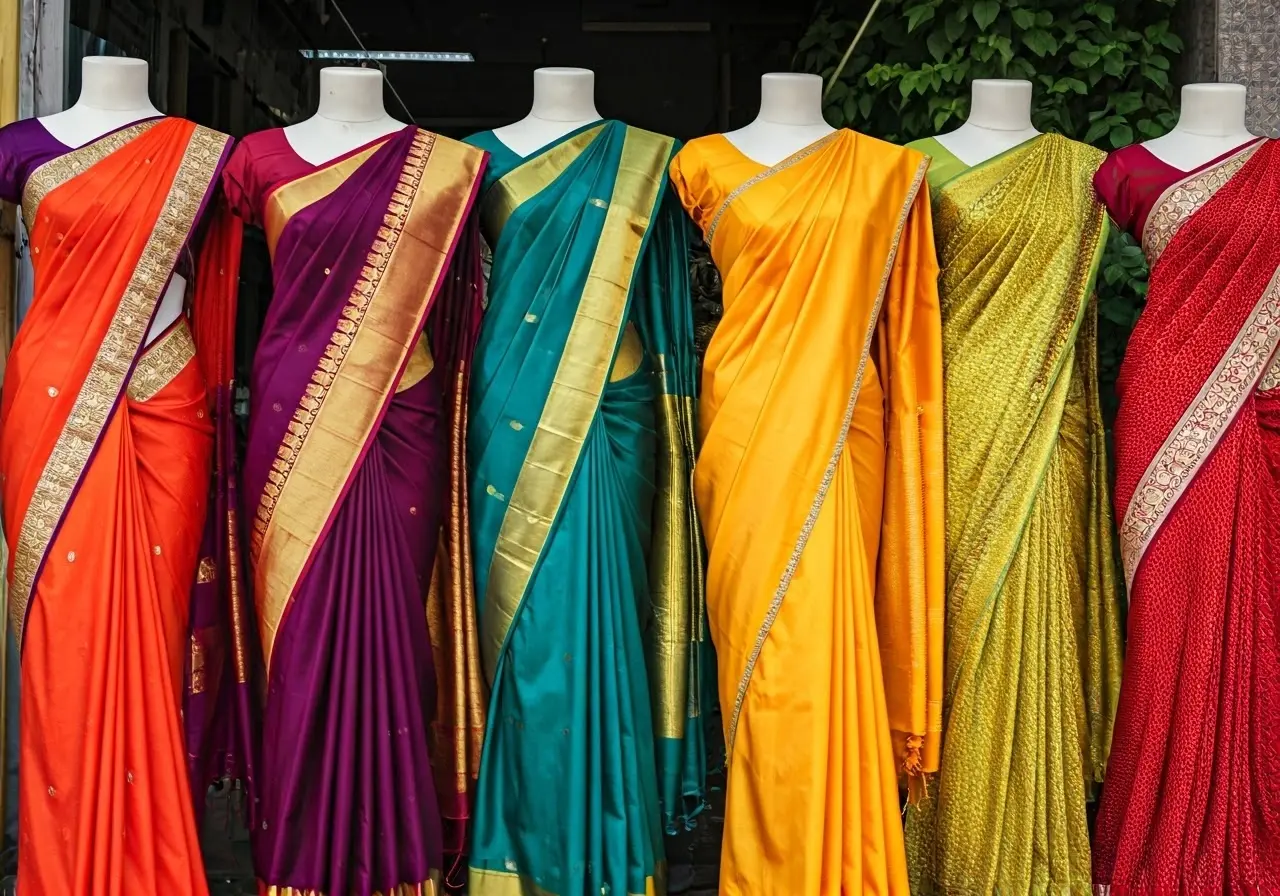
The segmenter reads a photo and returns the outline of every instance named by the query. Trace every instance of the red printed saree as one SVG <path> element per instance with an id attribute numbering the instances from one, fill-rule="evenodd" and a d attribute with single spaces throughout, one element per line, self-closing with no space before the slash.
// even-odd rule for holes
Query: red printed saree
<path id="1" fill-rule="evenodd" d="M 1190 173 L 1175 172 L 1140 146 L 1114 154 L 1095 181 L 1117 221 L 1139 233 L 1152 269 L 1147 305 L 1133 333 L 1121 372 L 1115 438 L 1117 460 L 1116 505 L 1130 604 L 1126 666 L 1095 841 L 1095 881 L 1101 891 L 1116 894 L 1187 893 L 1272 893 L 1280 886 L 1280 753 L 1273 741 L 1280 724 L 1280 567 L 1280 362 L 1280 142 L 1264 139 Z"/>

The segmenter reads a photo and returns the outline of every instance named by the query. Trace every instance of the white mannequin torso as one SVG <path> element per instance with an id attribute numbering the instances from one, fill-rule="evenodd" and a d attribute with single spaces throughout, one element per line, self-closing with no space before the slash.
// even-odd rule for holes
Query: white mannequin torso
<path id="1" fill-rule="evenodd" d="M 1247 88 L 1239 84 L 1200 83 L 1184 85 L 1181 94 L 1181 108 L 1177 124 L 1168 134 L 1143 143 L 1144 147 L 1161 160 L 1183 171 L 1191 171 L 1255 139 L 1245 124 Z"/>
<path id="2" fill-rule="evenodd" d="M 151 103 L 148 93 L 148 65 L 144 60 L 130 58 L 90 56 L 82 60 L 82 89 L 76 103 L 68 110 L 38 119 L 53 137 L 70 148 L 77 149 L 114 131 L 144 119 L 161 117 L 162 113 Z M 187 280 L 175 272 L 158 306 L 144 344 L 150 344 L 183 314 Z"/>
<path id="3" fill-rule="evenodd" d="M 1041 134 L 1031 123 L 1032 85 L 1030 81 L 1010 79 L 977 79 L 972 82 L 971 109 L 966 122 L 954 131 L 934 137 L 951 153 L 968 166 L 976 166 Z"/>
<path id="4" fill-rule="evenodd" d="M 496 129 L 492 132 L 504 145 L 523 158 L 552 143 L 577 129 L 601 120 L 594 102 L 594 71 L 582 68 L 560 67 L 543 67 L 535 70 L 533 78 L 533 101 L 530 113 L 524 119 Z"/>
<path id="5" fill-rule="evenodd" d="M 746 157 L 763 166 L 772 167 L 820 140 L 835 130 L 823 117 L 822 102 L 822 80 L 817 74 L 767 73 L 762 76 L 760 109 L 756 118 L 744 127 L 721 135 Z"/>
<path id="6" fill-rule="evenodd" d="M 286 140 L 297 155 L 309 164 L 318 166 L 358 148 L 403 129 L 408 126 L 387 113 L 383 103 L 383 74 L 375 69 L 332 66 L 320 70 L 320 95 L 317 113 L 303 121 L 284 128 Z"/>

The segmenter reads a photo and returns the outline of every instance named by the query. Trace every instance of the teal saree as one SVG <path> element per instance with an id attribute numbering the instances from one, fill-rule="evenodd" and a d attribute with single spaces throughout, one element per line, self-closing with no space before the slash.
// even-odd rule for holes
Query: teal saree
<path id="1" fill-rule="evenodd" d="M 469 140 L 494 155 L 482 188 L 481 227 L 493 254 L 483 325 L 475 357 L 468 448 L 482 661 L 491 689 L 470 853 L 469 892 L 474 896 L 577 896 L 584 893 L 651 894 L 664 892 L 663 834 L 701 809 L 706 770 L 701 698 L 710 652 L 702 595 L 702 548 L 691 495 L 696 377 L 688 262 L 692 231 L 665 179 L 675 140 L 610 121 L 588 126 L 522 160 L 488 131 Z"/>

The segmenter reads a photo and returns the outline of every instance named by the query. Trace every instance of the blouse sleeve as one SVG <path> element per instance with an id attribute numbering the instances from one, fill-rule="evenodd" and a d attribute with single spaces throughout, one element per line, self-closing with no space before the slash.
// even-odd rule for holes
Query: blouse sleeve
<path id="1" fill-rule="evenodd" d="M 20 202 L 22 185 L 20 182 L 17 131 L 17 121 L 0 129 L 0 200 L 16 204 Z"/>
<path id="2" fill-rule="evenodd" d="M 222 171 L 222 187 L 229 207 L 236 216 L 246 223 L 260 224 L 257 212 L 259 205 L 253 166 L 251 144 L 249 138 L 239 142 Z"/>
<path id="3" fill-rule="evenodd" d="M 1117 226 L 1132 234 L 1137 223 L 1138 210 L 1130 183 L 1129 170 L 1124 150 L 1119 150 L 1110 154 L 1094 175 L 1093 181 L 1096 192 L 1106 207 L 1111 218 Z"/>
<path id="4" fill-rule="evenodd" d="M 698 146 L 696 140 L 685 145 L 673 158 L 669 167 L 669 176 L 682 205 L 701 233 L 705 235 L 715 209 L 714 185 L 707 166 L 698 158 Z"/>

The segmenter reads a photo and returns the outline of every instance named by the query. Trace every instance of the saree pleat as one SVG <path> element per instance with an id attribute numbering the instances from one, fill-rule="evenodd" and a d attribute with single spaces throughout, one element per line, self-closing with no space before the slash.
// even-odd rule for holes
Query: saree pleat
<path id="1" fill-rule="evenodd" d="M 0 422 L 0 467 L 9 550 L 9 610 L 22 652 L 19 887 L 27 894 L 170 892 L 207 893 L 188 782 L 181 717 L 188 595 L 195 575 L 213 442 L 203 380 L 185 317 L 143 348 L 144 338 L 180 253 L 192 238 L 231 138 L 174 118 L 134 125 L 45 163 L 29 176 L 23 195 L 37 277 L 35 299 L 9 359 Z"/>
<path id="2" fill-rule="evenodd" d="M 1105 216 L 1092 191 L 1091 178 L 1103 158 L 1099 152 L 1056 136 L 1044 136 L 933 186 L 939 250 L 947 448 L 947 636 L 944 746 L 937 787 L 906 815 L 913 892 L 1089 893 L 1090 855 L 1085 806 L 1106 765 L 1120 670 L 1119 600 L 1113 561 L 1103 432 L 1098 395 L 1094 277 L 1107 230 Z"/>
<path id="3" fill-rule="evenodd" d="M 936 767 L 941 657 L 942 495 L 930 485 L 941 463 L 941 380 L 934 250 L 922 155 L 842 130 L 770 168 L 754 164 L 720 136 L 691 142 L 675 160 L 670 173 L 686 207 L 705 234 L 724 282 L 725 312 L 707 349 L 703 373 L 701 451 L 693 485 L 708 547 L 707 605 L 717 656 L 729 763 L 721 894 L 905 893 L 908 889 L 898 794 L 899 778 L 915 791 Z"/>
<path id="4" fill-rule="evenodd" d="M 1124 569 L 1129 582 L 1128 652 L 1112 753 L 1095 835 L 1095 883 L 1110 894 L 1267 894 L 1280 890 L 1280 757 L 1272 734 L 1280 723 L 1280 639 L 1277 632 L 1276 508 L 1280 505 L 1277 348 L 1280 343 L 1280 246 L 1273 236 L 1280 223 L 1280 152 L 1275 141 L 1265 140 L 1180 179 L 1161 195 L 1147 220 L 1142 243 L 1152 267 L 1148 301 L 1134 330 L 1118 383 L 1116 504 Z"/>
<path id="5" fill-rule="evenodd" d="M 687 277 L 687 234 L 671 201 L 664 201 L 665 169 L 674 141 L 611 122 L 581 131 L 522 162 L 488 134 L 473 139 L 512 160 L 505 174 L 496 169 L 481 208 L 487 239 L 494 249 L 487 316 L 478 347 L 469 438 L 482 650 L 492 688 L 477 802 L 468 891 L 476 895 L 663 892 L 663 827 L 701 806 L 701 775 L 689 773 L 685 752 L 699 722 L 688 701 L 691 658 L 696 655 L 696 535 L 689 531 L 689 503 L 670 483 L 687 479 L 691 456 L 681 435 L 691 417 L 692 330 Z M 652 548 L 658 529 L 666 534 L 661 548 Z"/>

